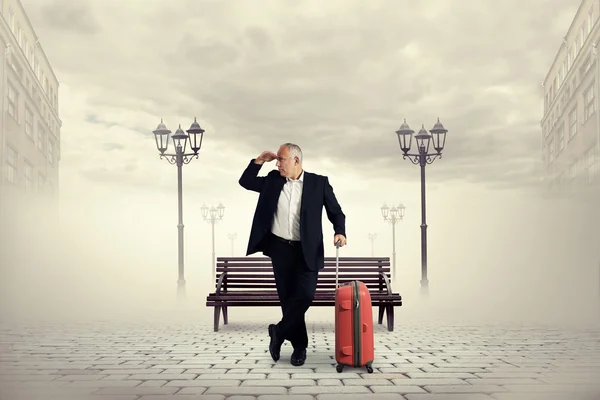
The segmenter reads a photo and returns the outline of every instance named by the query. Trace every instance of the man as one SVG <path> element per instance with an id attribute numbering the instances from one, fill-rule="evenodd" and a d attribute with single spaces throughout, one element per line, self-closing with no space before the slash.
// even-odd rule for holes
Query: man
<path id="1" fill-rule="evenodd" d="M 333 245 L 339 241 L 341 246 L 346 245 L 345 216 L 335 196 L 327 177 L 304 171 L 302 165 L 302 152 L 299 146 L 289 143 L 281 145 L 276 155 L 269 151 L 262 152 L 256 159 L 252 159 L 239 180 L 240 185 L 246 189 L 260 193 L 252 225 L 247 251 L 247 255 L 261 251 L 271 259 L 278 294 L 282 310 L 282 318 L 279 323 L 269 325 L 268 330 L 270 338 L 269 351 L 274 361 L 278 361 L 282 344 L 285 340 L 289 341 L 294 349 L 291 358 L 291 365 L 302 366 L 306 359 L 306 350 L 308 346 L 308 336 L 305 321 L 305 314 L 314 299 L 319 270 L 324 267 L 324 252 L 322 222 L 322 211 L 324 207 L 334 229 Z M 263 164 L 275 160 L 278 170 L 271 171 L 265 178 L 257 176 Z"/>

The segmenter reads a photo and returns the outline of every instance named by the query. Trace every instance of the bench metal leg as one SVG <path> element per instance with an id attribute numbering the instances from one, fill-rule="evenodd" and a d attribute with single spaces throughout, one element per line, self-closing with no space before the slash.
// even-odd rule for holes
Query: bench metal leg
<path id="1" fill-rule="evenodd" d="M 223 314 L 224 325 L 227 325 L 228 323 L 228 308 L 227 306 L 223 306 L 222 308 Z"/>
<path id="2" fill-rule="evenodd" d="M 394 325 L 394 309 L 393 305 L 390 305 L 386 307 L 387 319 L 387 323 L 388 331 L 393 331 Z"/>
<path id="3" fill-rule="evenodd" d="M 214 332 L 218 332 L 220 316 L 221 311 L 221 307 L 219 306 L 215 306 L 214 309 Z"/>
<path id="4" fill-rule="evenodd" d="M 383 323 L 383 319 L 386 307 L 384 305 L 380 305 L 379 308 L 378 320 L 378 324 L 382 324 Z"/>

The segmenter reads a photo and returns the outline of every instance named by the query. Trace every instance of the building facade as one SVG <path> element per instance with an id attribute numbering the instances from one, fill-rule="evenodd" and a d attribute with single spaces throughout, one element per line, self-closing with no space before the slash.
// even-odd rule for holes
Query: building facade
<path id="1" fill-rule="evenodd" d="M 0 183 L 0 212 L 3 224 L 14 222 L 13 217 L 24 214 L 38 219 L 40 214 L 29 212 L 34 209 L 57 210 L 58 202 L 61 121 L 59 117 L 58 98 L 59 83 L 22 5 L 19 0 L 0 0 L 0 43 L 2 47 L 0 51 L 0 81 L 2 96 L 2 111 L 0 118 L 1 149 L 0 154 L 1 176 Z"/>
<path id="2" fill-rule="evenodd" d="M 600 47 L 600 0 L 583 0 L 562 42 L 550 69 L 543 83 L 544 94 L 543 117 L 541 121 L 543 160 L 545 169 L 544 180 L 551 187 L 559 189 L 578 189 L 600 186 Z"/>

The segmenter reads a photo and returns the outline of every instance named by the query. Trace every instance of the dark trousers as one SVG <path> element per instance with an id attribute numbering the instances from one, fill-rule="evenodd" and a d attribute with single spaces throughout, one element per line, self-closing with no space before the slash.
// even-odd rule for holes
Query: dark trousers
<path id="1" fill-rule="evenodd" d="M 282 310 L 282 319 L 277 325 L 276 334 L 280 340 L 289 340 L 295 349 L 304 349 L 308 347 L 308 337 L 305 319 L 305 314 L 312 303 L 315 294 L 318 275 L 318 271 L 313 271 L 308 268 L 302 250 L 301 242 L 285 242 L 271 234 L 270 243 L 270 256 L 273 267 L 277 290 Z"/>

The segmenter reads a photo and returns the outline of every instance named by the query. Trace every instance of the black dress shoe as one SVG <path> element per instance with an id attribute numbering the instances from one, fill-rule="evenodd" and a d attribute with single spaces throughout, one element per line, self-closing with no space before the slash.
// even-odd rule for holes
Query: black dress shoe
<path id="1" fill-rule="evenodd" d="M 279 339 L 276 334 L 276 325 L 270 324 L 268 328 L 268 332 L 270 337 L 269 351 L 271 356 L 274 361 L 278 361 L 280 357 L 280 352 L 282 343 Z"/>
<path id="2" fill-rule="evenodd" d="M 300 366 L 304 364 L 307 356 L 306 349 L 294 349 L 294 350 L 291 357 L 291 364 L 295 366 Z"/>

